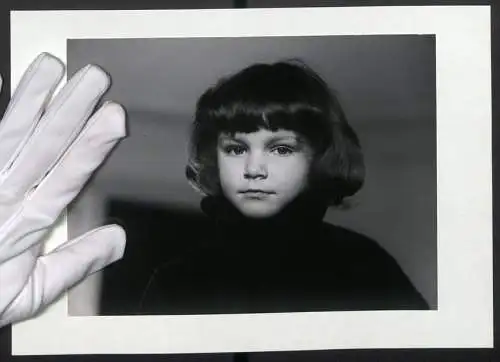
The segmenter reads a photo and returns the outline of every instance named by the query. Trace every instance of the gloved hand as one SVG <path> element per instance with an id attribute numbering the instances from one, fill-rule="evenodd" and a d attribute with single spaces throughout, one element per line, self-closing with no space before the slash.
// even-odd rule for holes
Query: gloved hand
<path id="1" fill-rule="evenodd" d="M 10 323 L 32 317 L 70 288 L 92 273 L 121 258 L 125 248 L 125 233 L 118 225 L 112 225 L 98 228 L 63 244 L 47 254 L 43 255 L 43 241 L 66 206 L 75 198 L 95 169 L 101 164 L 112 149 L 126 135 L 124 110 L 118 103 L 106 102 L 95 112 L 96 105 L 109 87 L 110 81 L 106 73 L 96 66 L 87 66 L 74 75 L 57 95 L 51 98 L 64 73 L 64 65 L 56 58 L 48 54 L 41 54 L 29 67 L 21 80 L 0 124 L 0 327 Z"/>

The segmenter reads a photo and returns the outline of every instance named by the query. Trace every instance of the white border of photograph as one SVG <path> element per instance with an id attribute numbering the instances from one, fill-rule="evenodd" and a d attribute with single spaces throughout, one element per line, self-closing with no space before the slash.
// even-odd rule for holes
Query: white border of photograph
<path id="1" fill-rule="evenodd" d="M 312 36 L 390 34 L 434 34 L 436 38 L 437 112 L 437 192 L 438 311 L 371 311 L 179 316 L 105 316 L 81 317 L 67 316 L 67 295 L 38 317 L 12 326 L 12 354 L 17 355 L 48 354 L 169 353 L 384 348 L 488 348 L 493 346 L 492 202 L 491 127 L 490 6 L 421 6 L 416 7 L 374 7 L 259 9 L 119 11 L 16 11 L 11 13 L 11 37 L 12 85 L 16 85 L 26 67 L 40 52 L 49 52 L 66 61 L 66 39 L 122 38 Z M 53 247 L 66 239 L 66 224 L 63 219 L 48 241 Z"/>

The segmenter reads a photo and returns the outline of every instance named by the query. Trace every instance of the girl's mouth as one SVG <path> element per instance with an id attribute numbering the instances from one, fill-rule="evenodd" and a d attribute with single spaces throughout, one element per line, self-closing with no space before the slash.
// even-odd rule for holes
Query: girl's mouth
<path id="1" fill-rule="evenodd" d="M 259 199 L 267 197 L 270 195 L 275 194 L 275 192 L 266 190 L 256 189 L 246 189 L 248 190 L 241 191 L 240 194 L 241 194 L 246 198 L 252 198 Z"/>
<path id="2" fill-rule="evenodd" d="M 240 193 L 247 194 L 273 194 L 276 192 L 266 190 L 258 189 L 245 189 L 247 190 L 240 191 Z"/>

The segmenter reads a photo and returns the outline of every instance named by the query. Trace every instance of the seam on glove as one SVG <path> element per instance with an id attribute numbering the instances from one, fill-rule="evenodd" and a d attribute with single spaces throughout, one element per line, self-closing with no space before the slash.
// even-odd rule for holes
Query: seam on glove
<path id="1" fill-rule="evenodd" d="M 25 143 L 23 148 L 25 148 L 29 141 L 43 132 L 50 123 L 57 117 L 60 110 L 65 104 L 70 96 L 73 95 L 75 89 L 80 84 L 84 77 L 92 66 L 87 66 L 87 67 L 80 77 L 80 79 L 71 87 L 60 101 L 59 106 L 55 109 L 49 109 L 49 113 L 47 113 L 40 119 L 41 126 L 36 127 L 26 143 Z M 85 124 L 89 116 L 94 110 L 93 108 L 86 111 L 85 117 L 81 119 L 74 131 L 71 133 L 71 137 L 67 139 L 62 150 L 57 156 L 55 161 L 46 169 L 49 170 L 56 164 L 58 159 L 72 141 L 75 135 L 81 130 L 82 124 Z M 6 171 L 7 175 L 4 176 L 3 179 L 7 178 L 10 173 L 15 171 L 17 167 L 15 166 L 23 159 L 21 156 L 22 150 L 13 161 L 11 167 Z M 46 173 L 44 175 L 35 181 L 34 186 L 44 177 Z M 50 118 L 50 122 L 46 120 Z M 26 153 L 22 156 L 26 157 Z M 95 98 L 91 101 L 94 102 Z"/>
<path id="2" fill-rule="evenodd" d="M 58 156 L 57 160 L 40 179 L 40 180 L 25 193 L 25 202 L 29 201 L 37 194 L 37 190 L 41 188 L 43 189 L 44 184 L 56 170 L 58 165 L 64 162 L 71 152 L 85 136 L 94 125 L 102 118 L 105 105 L 113 102 L 106 102 L 96 114 L 96 117 L 92 117 L 83 130 L 81 130 L 79 134 L 63 152 Z M 115 139 L 109 142 L 114 142 L 116 138 Z"/>
<path id="3" fill-rule="evenodd" d="M 0 123 L 0 135 L 7 122 L 6 121 L 11 115 L 14 109 L 16 109 L 21 98 L 20 95 L 24 93 L 36 73 L 34 70 L 39 66 L 42 60 L 42 56 L 37 62 L 31 65 L 27 72 L 30 76 L 26 78 L 26 81 L 21 83 L 16 89 L 12 98 L 15 101 L 9 105 Z M 47 99 L 37 113 L 34 121 L 27 134 L 22 140 L 11 156 L 7 161 L 4 167 L 0 172 L 0 183 L 4 180 L 9 169 L 10 169 L 27 142 L 31 137 L 34 131 L 38 125 L 43 111 L 50 100 Z M 60 82 L 59 78 L 58 82 Z"/>
<path id="4" fill-rule="evenodd" d="M 7 237 L 9 228 L 13 225 L 15 221 L 20 215 L 24 210 L 24 205 L 20 204 L 18 210 L 5 221 L 0 227 L 0 241 L 8 239 Z M 0 242 L 0 256 L 1 254 L 1 250 L 4 245 Z M 6 260 L 0 258 L 0 263 L 1 263 Z M 21 253 L 14 255 L 15 256 L 19 255 Z M 13 256 L 9 256 L 9 258 L 11 257 Z M 6 243 L 9 241 L 5 242 Z"/>

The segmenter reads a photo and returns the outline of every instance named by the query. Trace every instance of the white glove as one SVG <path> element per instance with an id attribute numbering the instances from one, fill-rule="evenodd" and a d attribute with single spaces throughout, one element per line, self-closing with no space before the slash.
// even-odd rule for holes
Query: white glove
<path id="1" fill-rule="evenodd" d="M 41 54 L 26 71 L 0 123 L 0 327 L 12 322 L 19 321 L 33 316 L 71 287 L 90 275 L 122 257 L 125 245 L 125 233 L 119 226 L 113 225 L 98 228 L 64 244 L 47 254 L 43 255 L 43 241 L 66 206 L 75 198 L 95 169 L 101 164 L 112 149 L 126 134 L 124 109 L 116 103 L 107 102 L 94 113 L 95 106 L 109 87 L 110 81 L 106 73 L 96 66 L 87 66 L 74 75 L 58 94 L 51 100 L 53 94 L 64 74 L 64 65 L 56 58 L 48 54 Z"/>

